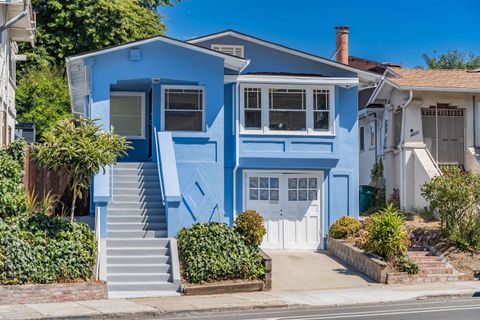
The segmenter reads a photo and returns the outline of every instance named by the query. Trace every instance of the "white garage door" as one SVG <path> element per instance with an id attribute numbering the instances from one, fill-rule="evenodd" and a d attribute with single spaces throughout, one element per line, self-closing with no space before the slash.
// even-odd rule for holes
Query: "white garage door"
<path id="1" fill-rule="evenodd" d="M 264 218 L 267 231 L 261 247 L 265 249 L 316 249 L 320 247 L 321 233 L 321 191 L 322 173 L 275 173 L 250 171 L 246 175 L 245 185 L 246 195 L 246 209 L 252 209 L 258 211 Z"/>

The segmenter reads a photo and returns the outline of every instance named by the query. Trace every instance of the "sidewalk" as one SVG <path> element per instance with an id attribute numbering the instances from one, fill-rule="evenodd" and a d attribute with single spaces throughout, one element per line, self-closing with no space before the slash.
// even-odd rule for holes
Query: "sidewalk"
<path id="1" fill-rule="evenodd" d="M 324 306 L 347 305 L 366 303 L 376 303 L 418 299 L 428 297 L 441 296 L 472 295 L 480 292 L 480 281 L 437 283 L 402 286 L 398 285 L 379 285 L 355 288 L 311 291 L 280 291 L 244 293 L 207 296 L 183 296 L 128 299 L 117 299 L 71 302 L 20 305 L 0 306 L 0 319 L 37 319 L 60 318 L 87 316 L 109 316 L 139 313 L 150 315 L 187 312 L 251 309 L 275 307 L 312 306 Z"/>

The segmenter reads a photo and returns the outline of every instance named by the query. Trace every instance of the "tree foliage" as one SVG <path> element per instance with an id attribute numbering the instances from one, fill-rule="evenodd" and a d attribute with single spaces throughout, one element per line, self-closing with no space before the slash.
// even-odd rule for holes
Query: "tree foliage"
<path id="1" fill-rule="evenodd" d="M 37 45 L 27 53 L 33 64 L 43 65 L 47 62 L 62 66 L 65 57 L 82 52 L 93 50 L 146 38 L 164 33 L 165 26 L 155 7 L 162 4 L 171 4 L 171 1 L 159 0 L 33 0 L 33 6 L 37 14 Z"/>
<path id="2" fill-rule="evenodd" d="M 18 115 L 18 121 L 35 122 L 37 135 L 40 136 L 57 122 L 62 119 L 70 118 L 70 101 L 67 82 L 61 70 L 56 67 L 51 68 L 47 67 L 33 67 L 19 80 L 17 88 L 17 102 L 16 106 Z"/>
<path id="3" fill-rule="evenodd" d="M 76 199 L 82 197 L 83 191 L 91 185 L 92 177 L 108 166 L 116 163 L 118 157 L 126 155 L 126 151 L 129 147 L 125 137 L 121 137 L 111 131 L 103 131 L 101 126 L 97 125 L 94 120 L 81 118 L 77 120 L 61 120 L 44 135 L 45 142 L 35 147 L 34 152 L 34 156 L 40 164 L 49 169 L 57 171 L 64 170 L 69 180 L 69 184 L 73 194 L 71 214 L 71 220 L 73 221 Z"/>
<path id="4" fill-rule="evenodd" d="M 432 57 L 426 54 L 422 55 L 429 69 L 466 69 L 470 70 L 480 68 L 480 56 L 477 56 L 472 53 L 466 53 L 456 50 L 450 50 L 446 53 L 442 54 L 438 57 Z"/>

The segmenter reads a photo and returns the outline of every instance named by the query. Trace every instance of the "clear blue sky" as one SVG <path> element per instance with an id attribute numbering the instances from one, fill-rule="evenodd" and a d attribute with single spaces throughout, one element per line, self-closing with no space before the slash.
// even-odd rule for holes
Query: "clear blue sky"
<path id="1" fill-rule="evenodd" d="M 383 0 L 328 0 L 255 0 L 184 0 L 173 7 L 160 8 L 160 13 L 165 16 L 169 36 L 181 39 L 186 39 L 231 28 L 252 35 L 326 57 L 330 57 L 335 49 L 335 35 L 334 26 L 339 25 L 347 25 L 351 26 L 350 37 L 350 55 L 359 56 L 381 61 L 398 62 L 407 67 L 423 66 L 422 53 L 432 54 L 444 52 L 450 49 L 458 49 L 480 55 L 480 0 Z"/>

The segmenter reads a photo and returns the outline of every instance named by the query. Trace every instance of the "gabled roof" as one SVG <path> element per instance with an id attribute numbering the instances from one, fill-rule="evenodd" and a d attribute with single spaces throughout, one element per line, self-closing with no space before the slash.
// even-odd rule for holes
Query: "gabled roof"
<path id="1" fill-rule="evenodd" d="M 128 48 L 134 47 L 158 41 L 175 45 L 189 49 L 225 59 L 225 67 L 240 71 L 244 66 L 248 64 L 248 61 L 244 59 L 200 46 L 190 43 L 162 35 L 158 35 L 150 38 L 134 41 L 128 43 L 91 51 L 70 56 L 66 58 L 67 63 L 111 52 Z"/>
<path id="2" fill-rule="evenodd" d="M 375 81 L 380 79 L 379 75 L 372 72 L 362 70 L 316 55 L 292 48 L 276 43 L 262 39 L 231 29 L 228 29 L 223 31 L 187 40 L 187 42 L 194 44 L 226 36 L 232 36 L 247 41 L 259 44 L 268 47 L 307 59 L 319 62 L 358 74 L 361 79 L 369 81 Z"/>
<path id="3" fill-rule="evenodd" d="M 441 91 L 474 92 L 480 92 L 480 72 L 461 70 L 435 69 L 435 70 L 416 68 L 390 68 L 397 76 L 385 78 L 387 82 L 398 89 L 409 90 Z"/>

